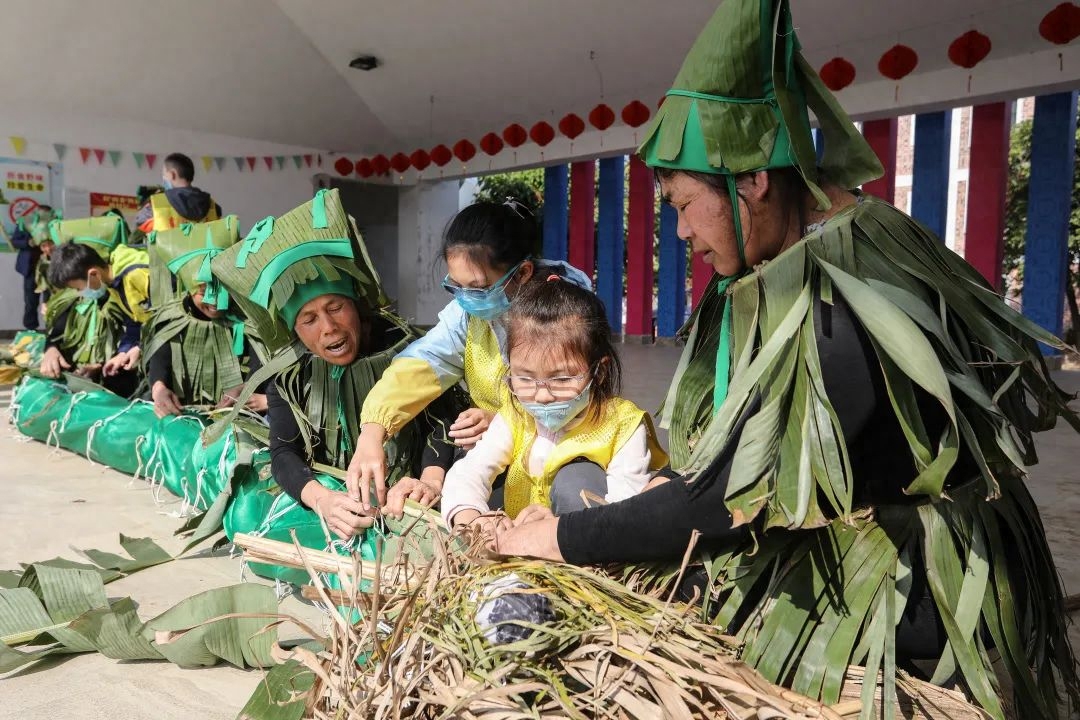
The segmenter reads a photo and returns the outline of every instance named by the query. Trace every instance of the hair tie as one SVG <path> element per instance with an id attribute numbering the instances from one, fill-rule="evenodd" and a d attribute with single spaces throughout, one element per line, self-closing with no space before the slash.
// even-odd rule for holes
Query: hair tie
<path id="1" fill-rule="evenodd" d="M 552 273 L 554 274 L 550 274 L 546 279 L 546 282 L 558 281 L 562 278 L 557 274 Z"/>

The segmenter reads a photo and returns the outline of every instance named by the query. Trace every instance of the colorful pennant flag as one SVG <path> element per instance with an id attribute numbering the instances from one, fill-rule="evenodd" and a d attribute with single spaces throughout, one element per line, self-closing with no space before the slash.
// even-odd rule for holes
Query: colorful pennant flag
<path id="1" fill-rule="evenodd" d="M 85 165 L 86 164 L 92 151 L 88 148 L 80 147 L 79 150 L 82 161 Z"/>
<path id="2" fill-rule="evenodd" d="M 297 169 L 301 169 L 302 165 L 302 157 L 299 155 L 292 155 L 292 159 Z"/>
<path id="3" fill-rule="evenodd" d="M 273 170 L 273 158 L 269 156 L 264 156 L 263 159 L 266 165 L 268 170 Z"/>
<path id="4" fill-rule="evenodd" d="M 92 150 L 99 163 L 99 165 L 103 164 L 105 156 L 105 149 L 96 148 Z"/>
<path id="5" fill-rule="evenodd" d="M 157 156 L 156 154 L 146 153 L 145 157 L 148 168 L 153 169 Z"/>
<path id="6" fill-rule="evenodd" d="M 281 170 L 283 167 L 286 160 L 284 156 L 279 155 L 274 158 L 278 169 Z"/>
<path id="7" fill-rule="evenodd" d="M 321 168 L 322 166 L 322 158 L 321 154 L 317 154 L 317 166 Z"/>
<path id="8" fill-rule="evenodd" d="M 251 171 L 254 171 L 256 162 L 256 156 L 246 156 L 246 161 L 248 166 Z"/>
<path id="9" fill-rule="evenodd" d="M 216 167 L 219 172 L 224 170 L 225 162 L 226 161 L 225 157 L 219 156 L 214 156 L 214 162 Z"/>
<path id="10" fill-rule="evenodd" d="M 140 152 L 133 152 L 132 155 L 137 168 L 141 169 L 145 161 L 145 155 Z"/>
<path id="11" fill-rule="evenodd" d="M 305 163 L 308 168 L 311 168 L 313 156 L 310 154 L 304 154 L 303 157 Z"/>
<path id="12" fill-rule="evenodd" d="M 9 139 L 16 155 L 17 156 L 22 156 L 25 151 L 27 142 L 25 138 L 20 136 L 10 136 Z"/>
<path id="13" fill-rule="evenodd" d="M 54 143 L 53 146 L 57 156 L 58 160 L 62 161 L 67 149 L 67 145 L 62 143 Z"/>
<path id="14" fill-rule="evenodd" d="M 212 157 L 208 156 L 202 156 L 201 159 L 204 171 L 209 172 L 212 166 L 213 161 Z"/>
<path id="15" fill-rule="evenodd" d="M 108 153 L 112 166 L 116 168 L 121 159 L 122 152 L 118 150 L 109 150 Z"/>
<path id="16" fill-rule="evenodd" d="M 241 157 L 233 157 L 234 161 L 236 165 L 238 171 L 243 172 L 244 159 Z"/>

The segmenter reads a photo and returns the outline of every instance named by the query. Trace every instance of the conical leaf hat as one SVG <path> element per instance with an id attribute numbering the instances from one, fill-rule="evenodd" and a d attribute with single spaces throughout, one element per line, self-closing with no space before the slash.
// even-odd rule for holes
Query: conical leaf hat
<path id="1" fill-rule="evenodd" d="M 809 110 L 814 114 L 824 135 L 825 153 L 820 165 L 830 180 L 846 188 L 855 188 L 883 174 L 880 161 L 801 53 L 787 0 L 725 0 L 700 33 L 637 152 L 650 166 L 731 175 L 775 168 L 796 167 L 823 208 L 829 203 L 818 185 L 818 163 L 811 131 Z"/>
<path id="2" fill-rule="evenodd" d="M 109 259 L 113 250 L 124 242 L 126 235 L 126 224 L 115 215 L 102 215 L 104 216 L 70 220 L 53 220 L 49 225 L 49 232 L 53 241 L 58 245 L 68 242 L 74 242 L 90 246 L 105 260 Z"/>
<path id="3" fill-rule="evenodd" d="M 353 296 L 372 312 L 384 308 L 388 302 L 354 221 L 343 211 L 338 190 L 319 190 L 312 200 L 277 218 L 268 217 L 256 224 L 242 242 L 218 254 L 212 261 L 212 271 L 228 289 L 257 329 L 270 352 L 292 343 L 292 323 L 299 308 L 305 302 L 328 292 Z"/>
<path id="4" fill-rule="evenodd" d="M 177 279 L 178 291 L 193 292 L 202 284 L 206 285 L 204 300 L 222 309 L 228 306 L 228 294 L 213 275 L 211 269 L 211 261 L 224 250 L 236 244 L 239 240 L 238 218 L 233 214 L 217 220 L 205 223 L 184 223 L 175 228 L 151 233 L 147 239 L 151 260 L 151 267 L 155 277 L 165 277 L 161 272 L 163 268 Z"/>
<path id="5" fill-rule="evenodd" d="M 31 235 L 31 244 L 38 247 L 42 241 L 51 239 L 49 228 L 51 221 L 60 217 L 59 213 L 52 210 L 37 209 L 32 213 L 25 215 L 18 220 L 17 226 Z"/>

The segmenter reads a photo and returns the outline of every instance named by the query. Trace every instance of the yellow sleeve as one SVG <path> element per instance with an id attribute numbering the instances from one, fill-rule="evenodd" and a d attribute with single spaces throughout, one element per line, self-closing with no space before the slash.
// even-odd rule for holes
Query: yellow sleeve
<path id="1" fill-rule="evenodd" d="M 151 315 L 149 289 L 149 271 L 145 268 L 137 268 L 127 273 L 123 279 L 123 288 L 128 307 L 134 320 L 139 323 L 144 323 L 148 321 Z"/>
<path id="2" fill-rule="evenodd" d="M 393 361 L 367 395 L 361 411 L 361 424 L 378 423 L 392 436 L 442 394 L 443 390 L 435 371 L 428 362 L 416 358 L 400 357 Z"/>

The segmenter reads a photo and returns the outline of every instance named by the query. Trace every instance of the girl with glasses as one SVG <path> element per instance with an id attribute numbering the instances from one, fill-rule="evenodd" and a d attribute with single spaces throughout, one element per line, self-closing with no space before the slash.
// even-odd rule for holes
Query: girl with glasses
<path id="1" fill-rule="evenodd" d="M 584 508 L 586 492 L 609 504 L 642 492 L 653 472 L 666 464 L 667 456 L 657 443 L 650 416 L 631 402 L 619 397 L 621 370 L 602 303 L 593 293 L 552 275 L 545 281 L 535 281 L 522 288 L 507 316 L 509 367 L 506 383 L 514 401 L 503 406 L 473 450 L 451 468 L 443 484 L 442 515 L 450 527 L 474 523 L 490 528 L 499 516 L 488 515 L 494 479 L 506 471 L 505 512 L 512 518 L 522 514 L 555 515 Z"/>
<path id="2" fill-rule="evenodd" d="M 463 451 L 472 448 L 485 432 L 506 395 L 500 380 L 506 373 L 506 331 L 503 317 L 520 288 L 537 272 L 544 278 L 553 273 L 585 289 L 591 288 L 590 278 L 566 263 L 534 259 L 533 254 L 540 242 L 537 223 L 524 207 L 510 200 L 505 203 L 477 203 L 462 210 L 448 225 L 441 252 L 449 270 L 442 284 L 454 298 L 440 313 L 438 325 L 398 355 L 368 395 L 361 410 L 361 432 L 348 474 L 349 488 L 358 491 L 367 509 L 371 507 L 370 487 L 375 486 L 379 506 L 384 505 L 386 460 L 383 444 L 450 387 L 464 380 L 473 406 L 460 414 L 450 428 L 450 436 Z M 435 501 L 435 488 L 416 482 L 399 483 L 385 510 L 392 515 L 399 512 L 406 497 L 425 504 Z"/>

